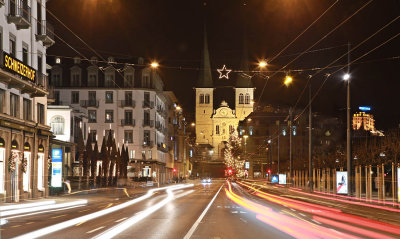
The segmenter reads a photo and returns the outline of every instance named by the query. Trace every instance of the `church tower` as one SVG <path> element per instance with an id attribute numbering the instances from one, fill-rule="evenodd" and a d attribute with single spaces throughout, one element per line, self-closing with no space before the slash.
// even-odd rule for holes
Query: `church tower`
<path id="1" fill-rule="evenodd" d="M 196 121 L 196 143 L 203 144 L 212 144 L 212 129 L 213 131 L 212 121 L 211 117 L 213 113 L 213 93 L 214 89 L 213 84 L 211 70 L 209 54 L 207 40 L 206 28 L 204 25 L 204 31 L 203 50 L 202 54 L 201 67 L 199 77 L 195 87 L 196 95 L 195 117 Z"/>
<path id="2" fill-rule="evenodd" d="M 240 70 L 244 73 L 239 73 L 236 80 L 235 89 L 235 105 L 236 115 L 239 121 L 240 121 L 247 117 L 251 113 L 253 112 L 254 92 L 254 88 L 251 79 L 252 78 L 246 74 L 249 72 L 249 66 L 247 48 L 245 37 L 243 37 L 243 53 L 240 66 Z"/>

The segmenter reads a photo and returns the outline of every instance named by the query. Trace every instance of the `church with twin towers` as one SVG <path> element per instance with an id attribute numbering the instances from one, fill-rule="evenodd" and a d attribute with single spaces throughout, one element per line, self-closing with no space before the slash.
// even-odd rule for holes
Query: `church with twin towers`
<path id="1" fill-rule="evenodd" d="M 233 130 L 237 130 L 239 122 L 247 117 L 253 110 L 254 89 L 250 76 L 245 74 L 249 71 L 249 65 L 246 42 L 243 37 L 243 45 L 242 56 L 240 62 L 240 68 L 234 72 L 220 72 L 220 77 L 213 78 L 213 69 L 211 66 L 206 31 L 205 29 L 204 35 L 200 74 L 195 86 L 195 103 L 196 144 L 211 147 L 210 154 L 212 160 L 222 161 L 224 158 L 225 143 L 229 140 L 230 134 Z"/>

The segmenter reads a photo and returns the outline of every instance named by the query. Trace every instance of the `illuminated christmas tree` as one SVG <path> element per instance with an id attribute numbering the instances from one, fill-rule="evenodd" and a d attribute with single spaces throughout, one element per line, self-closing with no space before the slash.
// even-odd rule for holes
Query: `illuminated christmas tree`
<path id="1" fill-rule="evenodd" d="M 234 173 L 235 173 L 237 177 L 241 177 L 244 176 L 244 165 L 245 161 L 240 159 L 241 149 L 241 143 L 242 139 L 239 137 L 237 132 L 233 131 L 230 136 L 229 141 L 227 142 L 224 154 L 225 164 L 228 169 L 232 169 Z"/>

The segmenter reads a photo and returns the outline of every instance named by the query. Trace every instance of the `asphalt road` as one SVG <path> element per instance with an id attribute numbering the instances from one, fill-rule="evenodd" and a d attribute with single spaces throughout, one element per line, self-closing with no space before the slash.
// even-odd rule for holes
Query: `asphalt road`
<path id="1" fill-rule="evenodd" d="M 143 197 L 147 189 L 127 191 L 128 195 L 122 190 L 111 190 L 95 194 L 79 194 L 68 196 L 68 200 L 88 199 L 88 204 L 79 207 L 8 219 L 8 223 L 1 227 L 1 238 L 12 238 L 23 235 L 27 238 L 33 238 L 32 234 L 27 233 L 37 232 L 36 236 L 44 238 L 108 238 L 112 237 L 119 238 L 230 238 L 312 238 L 316 235 L 320 238 L 386 238 L 400 238 L 400 227 L 393 226 L 390 232 L 370 228 L 349 222 L 344 223 L 339 220 L 331 220 L 321 217 L 317 220 L 314 211 L 304 211 L 298 207 L 293 207 L 259 197 L 250 189 L 233 182 L 230 192 L 225 181 L 215 181 L 210 184 L 196 184 L 192 187 L 182 188 L 171 190 L 160 190 L 143 200 L 114 211 L 109 211 L 117 207 L 121 207 Z M 78 218 L 109 210 L 108 214 L 76 223 L 69 226 L 52 231 L 57 226 Z M 313 205 L 325 203 L 329 208 L 335 208 L 332 202 L 318 198 L 312 198 L 302 194 L 301 197 L 308 198 Z M 301 196 L 271 190 L 276 195 L 283 196 L 292 203 L 303 200 L 296 198 Z M 337 206 L 342 210 L 347 205 L 343 202 Z M 392 213 L 384 211 L 379 211 L 386 216 Z M 235 200 L 227 196 L 234 195 Z M 362 210 L 357 206 L 356 211 Z"/>

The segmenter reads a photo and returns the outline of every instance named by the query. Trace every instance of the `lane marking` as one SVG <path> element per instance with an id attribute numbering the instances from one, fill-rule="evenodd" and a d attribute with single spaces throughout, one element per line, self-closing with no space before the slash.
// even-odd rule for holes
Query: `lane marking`
<path id="1" fill-rule="evenodd" d="M 302 213 L 299 213 L 301 216 L 306 217 L 306 215 Z"/>
<path id="2" fill-rule="evenodd" d="M 109 203 L 104 209 L 111 207 L 113 204 L 114 203 Z"/>
<path id="3" fill-rule="evenodd" d="M 62 215 L 51 217 L 51 219 L 53 219 L 63 217 L 67 215 L 68 214 L 64 214 Z"/>
<path id="4" fill-rule="evenodd" d="M 114 221 L 116 222 L 120 222 L 128 218 L 129 217 L 126 217 L 122 218 L 118 220 Z"/>
<path id="5" fill-rule="evenodd" d="M 94 232 L 100 230 L 106 226 L 102 226 L 100 227 L 99 227 L 90 231 L 87 232 L 87 234 L 93 233 Z"/>
<path id="6" fill-rule="evenodd" d="M 87 209 L 83 210 L 78 211 L 80 212 L 83 212 L 91 210 L 92 209 Z"/>
<path id="7" fill-rule="evenodd" d="M 27 223 L 25 224 L 27 225 L 32 224 L 36 222 L 29 222 Z"/>
<path id="8" fill-rule="evenodd" d="M 20 227 L 22 225 L 15 225 L 13 226 L 11 227 L 13 228 Z"/>
<path id="9" fill-rule="evenodd" d="M 245 219 L 241 218 L 239 219 L 245 223 L 247 223 L 247 221 Z"/>
<path id="10" fill-rule="evenodd" d="M 193 225 L 185 236 L 184 239 L 189 239 L 193 234 L 197 228 L 199 224 L 202 220 L 211 206 L 221 190 L 223 186 L 222 184 L 221 186 L 215 195 L 207 206 L 199 217 Z"/>
<path id="11" fill-rule="evenodd" d="M 234 214 L 238 213 L 238 211 L 232 211 L 233 215 Z"/>
<path id="12" fill-rule="evenodd" d="M 312 221 L 320 225 L 321 225 L 321 223 L 313 219 L 311 219 Z"/>
<path id="13" fill-rule="evenodd" d="M 79 223 L 74 226 L 79 226 L 85 223 L 86 222 L 88 221 L 83 221 Z"/>

